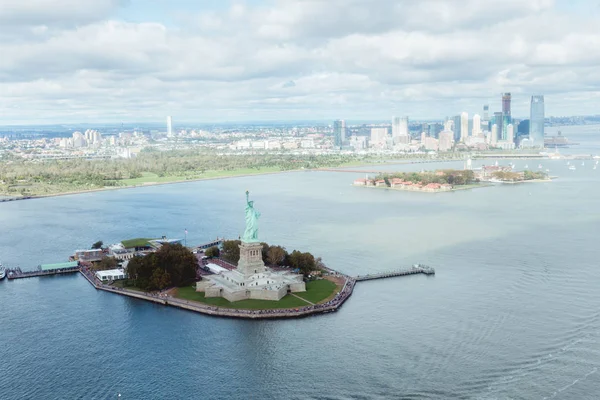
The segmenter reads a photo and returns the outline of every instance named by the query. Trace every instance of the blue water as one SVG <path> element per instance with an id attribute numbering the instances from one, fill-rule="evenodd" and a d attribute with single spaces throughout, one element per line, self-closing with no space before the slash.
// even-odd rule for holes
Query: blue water
<path id="1" fill-rule="evenodd" d="M 259 235 L 263 240 L 319 254 L 329 266 L 350 274 L 389 270 L 421 261 L 436 267 L 436 277 L 415 276 L 359 283 L 351 299 L 336 313 L 296 320 L 248 321 L 208 317 L 95 290 L 79 275 L 0 282 L 0 336 L 4 344 L 0 349 L 0 399 L 50 399 L 103 398 L 142 399 L 185 398 L 212 399 L 327 399 L 448 398 L 481 399 L 597 399 L 600 392 L 600 304 L 598 256 L 600 170 L 592 170 L 591 162 L 570 172 L 563 161 L 543 161 L 544 167 L 560 177 L 555 182 L 499 186 L 451 193 L 429 194 L 368 189 L 349 186 L 357 176 L 351 173 L 305 172 L 190 183 L 23 201 L 0 204 L 0 259 L 5 265 L 31 269 L 40 263 L 64 261 L 76 248 L 86 248 L 99 239 L 109 243 L 136 236 L 183 237 L 184 228 L 188 230 L 188 243 L 199 243 L 219 236 L 236 237 L 243 229 L 244 190 L 249 189 L 262 215 Z M 411 165 L 391 168 L 420 169 L 424 167 Z M 459 167 L 461 162 L 442 166 Z"/>

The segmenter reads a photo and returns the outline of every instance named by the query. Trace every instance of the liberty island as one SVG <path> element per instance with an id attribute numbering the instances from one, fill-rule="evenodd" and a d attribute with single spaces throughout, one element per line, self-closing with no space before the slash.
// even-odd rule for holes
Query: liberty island
<path id="1" fill-rule="evenodd" d="M 280 301 L 287 293 L 306 292 L 306 287 L 302 275 L 291 273 L 287 271 L 273 271 L 265 266 L 262 256 L 262 245 L 258 239 L 258 219 L 261 215 L 254 207 L 254 201 L 249 201 L 249 192 L 246 190 L 246 204 L 245 215 L 246 227 L 240 246 L 240 257 L 237 268 L 231 271 L 224 271 L 217 275 L 210 275 L 207 280 L 199 281 L 195 289 L 199 292 L 205 292 L 205 297 L 222 297 L 232 302 L 248 299 L 273 300 Z"/>

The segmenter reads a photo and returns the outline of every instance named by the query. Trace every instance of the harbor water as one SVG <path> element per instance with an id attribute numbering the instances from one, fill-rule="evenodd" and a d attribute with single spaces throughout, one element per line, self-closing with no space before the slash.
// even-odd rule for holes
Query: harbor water
<path id="1" fill-rule="evenodd" d="M 6 267 L 35 268 L 38 264 L 64 261 L 77 248 L 86 248 L 98 240 L 110 243 L 133 237 L 183 237 L 186 228 L 188 244 L 204 242 L 219 236 L 235 238 L 243 231 L 245 191 L 249 189 L 261 216 L 259 236 L 263 241 L 320 255 L 328 266 L 352 275 L 382 272 L 421 263 L 435 267 L 436 276 L 417 275 L 358 283 L 353 295 L 338 312 L 296 320 L 252 321 L 215 318 L 94 290 L 81 275 L 0 281 L 0 345 L 1 399 L 117 399 L 199 398 L 204 399 L 425 399 L 597 399 L 600 392 L 600 269 L 598 265 L 600 173 L 590 160 L 572 172 L 564 161 L 513 160 L 517 168 L 541 164 L 559 178 L 552 182 L 494 186 L 473 190 L 431 194 L 351 187 L 358 174 L 329 172 L 300 172 L 149 187 L 4 203 L 0 204 L 0 259 Z M 462 168 L 462 162 L 388 167 L 383 169 Z M 598 134 L 585 133 L 568 138 L 598 148 Z M 571 150 L 585 154 L 585 148 Z"/>

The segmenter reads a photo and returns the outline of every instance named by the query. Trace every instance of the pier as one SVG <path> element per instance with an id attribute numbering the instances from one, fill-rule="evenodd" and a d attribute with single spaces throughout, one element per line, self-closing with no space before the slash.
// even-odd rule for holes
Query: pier
<path id="1" fill-rule="evenodd" d="M 195 249 L 201 250 L 205 250 L 211 247 L 217 246 L 217 247 L 221 245 L 224 241 L 224 239 L 222 238 L 218 238 L 214 240 L 204 244 L 199 245 L 192 247 Z"/>
<path id="2" fill-rule="evenodd" d="M 60 275 L 79 272 L 80 268 L 78 262 L 67 262 L 69 263 L 39 265 L 37 270 L 29 271 L 22 271 L 20 267 L 9 269 L 11 268 L 6 269 L 6 275 L 9 280 L 56 275 Z"/>
<path id="3" fill-rule="evenodd" d="M 356 282 L 388 278 L 402 276 L 418 274 L 431 275 L 435 275 L 435 271 L 434 268 L 424 265 L 418 264 L 408 269 L 392 271 L 385 272 L 373 274 L 364 275 L 360 275 L 354 278 Z"/>

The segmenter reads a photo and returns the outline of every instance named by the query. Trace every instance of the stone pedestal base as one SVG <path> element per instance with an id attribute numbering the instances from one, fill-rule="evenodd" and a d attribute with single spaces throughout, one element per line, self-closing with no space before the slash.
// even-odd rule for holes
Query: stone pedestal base
<path id="1" fill-rule="evenodd" d="M 262 243 L 249 243 L 243 242 L 240 246 L 240 258 L 238 263 L 237 270 L 247 278 L 257 273 L 261 273 L 267 270 L 262 259 Z"/>

